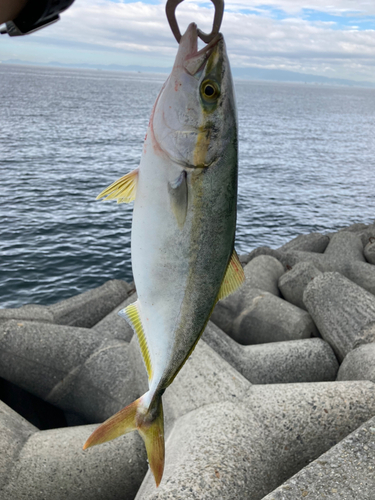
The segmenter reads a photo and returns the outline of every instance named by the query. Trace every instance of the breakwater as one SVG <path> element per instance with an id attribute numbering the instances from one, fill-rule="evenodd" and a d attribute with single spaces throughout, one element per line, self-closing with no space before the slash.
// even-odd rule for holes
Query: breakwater
<path id="1" fill-rule="evenodd" d="M 156 491 L 152 476 L 147 470 L 146 454 L 140 437 L 134 433 L 83 452 L 82 445 L 98 423 L 107 418 L 145 392 L 147 379 L 137 342 L 130 327 L 116 312 L 136 299 L 136 291 L 124 281 L 113 280 L 100 287 L 49 306 L 32 305 L 0 311 L 0 498 L 15 499 L 26 497 L 31 500 L 52 499 L 212 499 L 291 500 L 302 498 L 358 499 L 373 500 L 375 482 L 375 225 L 355 224 L 330 234 L 314 233 L 299 236 L 279 248 L 261 247 L 241 257 L 247 281 L 237 292 L 217 304 L 201 340 L 190 358 L 163 397 L 166 429 L 166 468 L 160 487 Z"/>

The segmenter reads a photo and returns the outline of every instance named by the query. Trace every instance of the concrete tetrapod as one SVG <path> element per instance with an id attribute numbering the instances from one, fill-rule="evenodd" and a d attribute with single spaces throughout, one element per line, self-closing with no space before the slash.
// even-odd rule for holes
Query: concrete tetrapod
<path id="1" fill-rule="evenodd" d="M 11 319 L 34 321 L 89 328 L 93 326 L 108 314 L 119 304 L 124 301 L 132 290 L 132 287 L 124 281 L 120 280 L 109 280 L 101 286 L 59 302 L 50 306 L 44 306 L 31 304 L 18 308 L 0 309 L 0 324 Z"/>
<path id="2" fill-rule="evenodd" d="M 124 436 L 101 447 L 83 451 L 82 445 L 96 426 L 94 425 L 64 428 L 45 431 L 39 431 L 16 413 L 0 401 L 0 498 L 8 500 L 46 500 L 84 500 L 133 499 L 147 469 L 146 455 L 141 438 L 135 433 Z"/>
<path id="3" fill-rule="evenodd" d="M 303 301 L 303 294 L 306 287 L 316 276 L 322 274 L 320 270 L 315 267 L 311 262 L 299 262 L 289 271 L 284 274 L 279 278 L 278 285 L 281 292 L 285 300 L 306 311 L 306 307 Z"/>
<path id="4" fill-rule="evenodd" d="M 166 443 L 166 464 L 163 479 L 157 490 L 152 476 L 148 473 L 137 495 L 138 500 L 175 499 L 222 499 L 245 498 L 249 500 L 259 500 L 265 495 L 375 414 L 375 385 L 369 382 L 344 382 L 251 386 L 238 374 L 233 377 L 235 371 L 209 349 L 202 341 L 165 394 L 165 413 L 173 412 L 175 421 Z"/>
<path id="5" fill-rule="evenodd" d="M 366 245 L 364 249 L 364 254 L 367 261 L 372 264 L 375 264 L 375 238 L 372 238 Z"/>
<path id="6" fill-rule="evenodd" d="M 104 337 L 111 337 L 123 340 L 127 342 L 130 342 L 133 336 L 133 330 L 129 324 L 125 321 L 123 317 L 119 316 L 118 312 L 129 305 L 133 303 L 137 300 L 137 293 L 133 293 L 124 301 L 116 307 L 106 316 L 93 327 L 93 329 Z"/>
<path id="7" fill-rule="evenodd" d="M 298 262 L 311 262 L 315 267 L 323 272 L 338 272 L 371 293 L 375 295 L 375 267 L 365 261 L 363 250 L 363 243 L 361 237 L 358 233 L 347 231 L 340 231 L 333 235 L 328 246 L 324 254 L 320 254 L 311 252 L 295 251 L 289 251 L 280 254 L 279 260 L 284 266 L 293 268 Z"/>
<path id="8" fill-rule="evenodd" d="M 364 327 L 375 320 L 375 297 L 370 293 L 338 273 L 324 273 L 313 280 L 307 287 L 304 293 L 303 300 L 322 336 L 333 348 L 340 362 L 353 349 L 361 335 Z"/>
<path id="9" fill-rule="evenodd" d="M 323 253 L 330 241 L 329 236 L 318 233 L 311 233 L 307 234 L 303 234 L 299 235 L 285 244 L 276 250 L 285 252 L 292 251 L 301 251 L 319 253 Z"/>
<path id="10" fill-rule="evenodd" d="M 212 314 L 211 319 L 216 325 L 238 342 L 244 344 L 253 344 L 307 338 L 318 333 L 309 314 L 281 299 L 277 285 L 279 278 L 285 272 L 283 267 L 273 256 L 257 256 L 247 264 L 244 269 L 246 280 L 242 287 L 235 293 L 217 304 Z"/>
<path id="11" fill-rule="evenodd" d="M 262 255 L 255 258 L 245 266 L 244 270 L 245 276 L 245 281 L 240 289 L 225 299 L 218 302 L 211 316 L 211 320 L 229 334 L 233 323 L 242 310 L 248 305 L 249 300 L 249 295 L 252 295 L 254 289 L 259 289 L 278 296 L 280 295 L 277 285 L 278 279 L 284 272 L 284 268 L 278 260 L 271 256 L 266 255 Z"/>
<path id="12" fill-rule="evenodd" d="M 335 380 L 338 368 L 338 362 L 329 344 L 321 339 L 313 338 L 284 342 L 277 342 L 247 346 L 240 345 L 232 339 L 211 322 L 209 322 L 203 335 L 203 340 L 218 353 L 241 374 L 253 384 L 274 384 L 298 382 L 314 382 Z"/>
<path id="13" fill-rule="evenodd" d="M 101 334 L 89 329 L 33 322 L 20 322 L 12 320 L 0 325 L 0 376 L 62 409 L 79 414 L 89 422 L 101 422 L 131 402 L 139 396 L 131 358 L 128 354 L 129 344 L 121 340 L 104 338 Z"/>
<path id="14" fill-rule="evenodd" d="M 52 313 L 55 323 L 63 325 L 91 328 L 114 309 L 118 305 L 126 299 L 132 288 L 127 282 L 120 280 L 110 280 L 99 287 L 49 306 L 48 311 Z"/>
<path id="15" fill-rule="evenodd" d="M 262 499 L 265 500 L 299 500 L 303 498 L 314 500 L 325 498 L 332 500 L 374 500 L 375 484 L 375 418 L 372 418 L 338 444 L 303 469 L 284 484 Z"/>
<path id="16" fill-rule="evenodd" d="M 375 383 L 375 343 L 369 343 L 371 344 L 362 345 L 348 353 L 341 365 L 339 370 L 337 379 L 341 381 L 344 380 L 369 380 Z"/>
<path id="17" fill-rule="evenodd" d="M 0 324 L 12 319 L 42 322 L 49 323 L 54 323 L 54 318 L 52 312 L 50 312 L 46 306 L 44 306 L 31 304 L 17 308 L 10 308 L 0 309 Z"/>

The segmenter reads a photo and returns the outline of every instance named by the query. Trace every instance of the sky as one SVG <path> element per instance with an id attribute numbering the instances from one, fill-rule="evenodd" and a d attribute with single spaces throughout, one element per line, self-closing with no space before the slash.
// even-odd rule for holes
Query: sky
<path id="1" fill-rule="evenodd" d="M 224 16 L 221 31 L 225 38 L 232 67 L 252 67 L 287 70 L 328 77 L 375 82 L 375 0 L 226 0 Z M 177 43 L 170 30 L 165 14 L 165 0 L 147 0 L 134 2 L 130 0 L 75 0 L 75 4 L 62 14 L 59 22 L 29 36 L 12 38 L 5 35 L 0 36 L 0 61 L 19 59 L 26 62 L 41 63 L 56 62 L 68 64 L 133 65 L 171 67 L 176 53 Z M 203 31 L 210 32 L 213 15 L 213 4 L 208 0 L 186 0 L 177 7 L 177 18 L 182 33 L 193 20 Z"/>

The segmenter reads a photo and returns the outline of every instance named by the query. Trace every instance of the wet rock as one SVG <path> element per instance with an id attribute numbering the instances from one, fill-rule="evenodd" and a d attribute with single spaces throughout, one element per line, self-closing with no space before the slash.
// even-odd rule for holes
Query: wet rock
<path id="1" fill-rule="evenodd" d="M 370 343 L 372 344 L 361 345 L 347 354 L 340 367 L 337 379 L 341 381 L 346 380 L 369 380 L 375 383 L 375 343 Z"/>
<path id="2" fill-rule="evenodd" d="M 372 238 L 366 245 L 364 249 L 364 255 L 367 261 L 372 264 L 375 264 L 375 239 Z"/>
<path id="3" fill-rule="evenodd" d="M 147 468 L 146 454 L 142 440 L 136 433 L 129 434 L 108 443 L 83 451 L 82 446 L 97 425 L 73 427 L 43 431 L 39 431 L 0 401 L 0 497 L 9 500 L 40 500 L 45 498 L 51 500 L 72 499 L 89 500 L 103 500 L 111 498 L 134 498 Z"/>
<path id="4" fill-rule="evenodd" d="M 263 500 L 298 500 L 302 498 L 313 499 L 328 498 L 332 500 L 373 500 L 375 488 L 375 417 L 367 422 L 313 462 L 307 466 L 281 486 L 265 497 Z"/>
<path id="5" fill-rule="evenodd" d="M 289 251 L 305 251 L 310 252 L 323 253 L 328 245 L 330 240 L 329 236 L 318 233 L 312 233 L 300 235 L 285 244 L 278 249 L 278 251 L 288 252 Z"/>
<path id="6" fill-rule="evenodd" d="M 278 285 L 284 299 L 302 309 L 306 310 L 306 307 L 303 301 L 303 294 L 306 287 L 316 276 L 322 274 L 320 270 L 315 267 L 311 262 L 299 262 L 289 271 L 281 276 L 279 279 Z"/>
<path id="7" fill-rule="evenodd" d="M 238 344 L 211 322 L 209 322 L 203 335 L 203 340 L 233 367 L 253 384 L 274 384 L 298 382 L 311 382 L 335 380 L 338 368 L 338 362 L 331 348 L 327 342 L 316 338 L 285 342 L 278 342 L 248 346 Z"/>
<path id="8" fill-rule="evenodd" d="M 78 327 L 91 328 L 113 310 L 117 306 L 126 299 L 129 293 L 132 289 L 130 285 L 124 281 L 118 280 L 110 280 L 103 285 L 94 289 L 62 301 L 48 307 L 48 311 L 53 315 L 54 322 L 61 325 L 77 326 Z"/>
<path id="9" fill-rule="evenodd" d="M 303 300 L 316 325 L 323 338 L 331 345 L 340 361 L 352 350 L 364 327 L 375 320 L 375 297 L 371 294 L 338 273 L 326 273 L 315 278 L 307 287 L 304 293 Z"/>
<path id="10" fill-rule="evenodd" d="M 138 397 L 137 387 L 133 377 L 132 361 L 128 355 L 128 344 L 120 340 L 103 338 L 93 330 L 88 329 L 32 322 L 19 322 L 12 320 L 0 326 L 0 376 L 63 410 L 77 413 L 89 422 L 99 422 L 107 418 Z"/>

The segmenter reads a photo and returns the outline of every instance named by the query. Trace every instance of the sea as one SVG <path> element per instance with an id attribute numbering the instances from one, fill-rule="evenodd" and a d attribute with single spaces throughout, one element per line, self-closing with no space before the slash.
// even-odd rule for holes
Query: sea
<path id="1" fill-rule="evenodd" d="M 97 194 L 115 180 L 138 166 L 150 111 L 167 74 L 129 73 L 0 64 L 0 307 L 18 307 L 30 303 L 48 305 L 101 285 L 110 278 L 132 281 L 130 242 L 133 205 L 95 201 Z M 276 248 L 298 235 L 315 231 L 330 232 L 357 222 L 372 223 L 375 217 L 375 89 L 338 86 L 235 80 L 239 125 L 239 187 L 236 250 L 242 254 L 264 245 Z"/>

